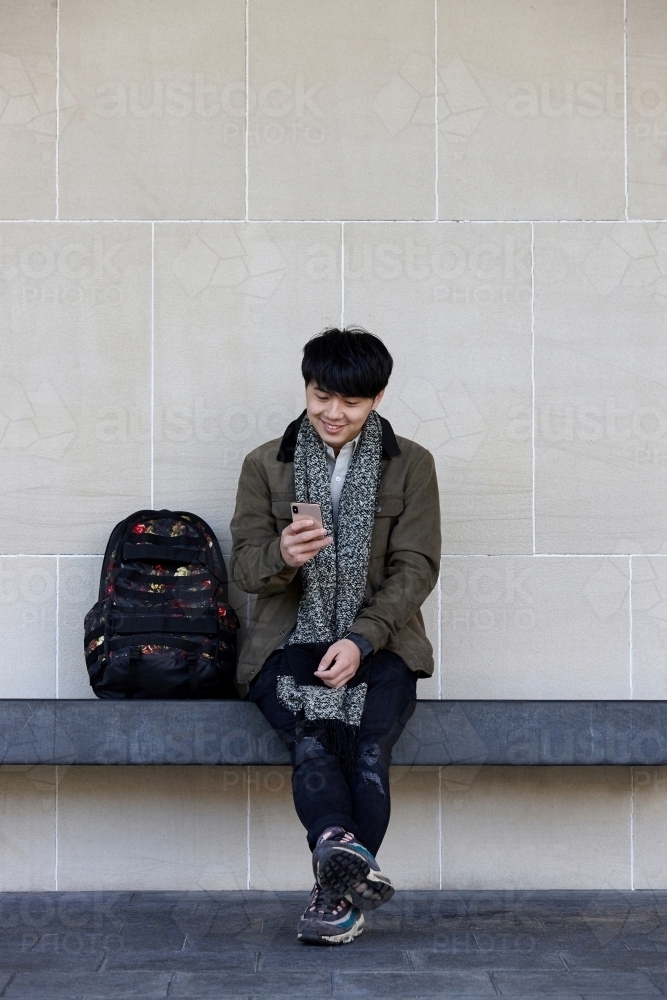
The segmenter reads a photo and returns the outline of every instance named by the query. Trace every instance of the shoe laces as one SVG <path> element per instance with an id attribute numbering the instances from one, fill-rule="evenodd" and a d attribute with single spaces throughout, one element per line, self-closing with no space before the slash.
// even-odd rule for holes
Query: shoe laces
<path id="1" fill-rule="evenodd" d="M 355 839 L 353 834 L 341 827 L 331 827 L 323 832 L 318 841 L 320 843 L 327 840 L 331 840 L 342 843 L 349 843 Z"/>
<path id="2" fill-rule="evenodd" d="M 335 916 L 341 911 L 349 901 L 346 895 L 337 899 L 333 899 L 327 895 L 323 889 L 316 883 L 312 891 L 310 901 L 307 910 L 322 913 L 327 913 Z"/>

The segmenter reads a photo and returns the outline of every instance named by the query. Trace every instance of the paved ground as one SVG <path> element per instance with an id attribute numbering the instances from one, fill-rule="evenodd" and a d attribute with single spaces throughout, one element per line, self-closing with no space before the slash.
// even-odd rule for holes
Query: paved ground
<path id="1" fill-rule="evenodd" d="M 200 893 L 11 893 L 0 895 L 0 996 L 30 1000 L 154 998 L 316 1000 L 327 997 L 421 998 L 451 997 L 568 1000 L 667 997 L 667 892 L 416 892 L 398 893 L 389 904 L 369 916 L 364 934 L 350 946 L 317 949 L 297 943 L 294 927 L 307 898 L 304 893 L 222 892 Z"/>

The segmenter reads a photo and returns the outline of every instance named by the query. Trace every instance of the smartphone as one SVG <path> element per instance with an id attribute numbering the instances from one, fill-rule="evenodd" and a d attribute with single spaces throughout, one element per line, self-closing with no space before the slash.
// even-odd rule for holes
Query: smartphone
<path id="1" fill-rule="evenodd" d="M 323 528 L 321 509 L 320 504 L 306 503 L 299 503 L 295 502 L 291 504 L 292 520 L 294 522 L 302 521 L 306 519 L 313 520 L 313 527 L 318 527 Z"/>

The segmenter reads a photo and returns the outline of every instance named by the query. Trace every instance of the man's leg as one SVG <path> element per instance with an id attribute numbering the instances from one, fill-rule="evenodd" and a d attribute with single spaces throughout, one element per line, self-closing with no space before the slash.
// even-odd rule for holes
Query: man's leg
<path id="1" fill-rule="evenodd" d="M 312 851 L 320 835 L 329 827 L 339 826 L 356 834 L 352 799 L 349 787 L 341 771 L 338 760 L 326 751 L 318 740 L 300 733 L 296 717 L 277 700 L 276 685 L 283 650 L 275 650 L 267 660 L 250 687 L 248 698 L 254 702 L 290 750 L 293 765 L 292 784 L 295 808 L 299 818 L 306 829 L 309 846 Z"/>
<path id="2" fill-rule="evenodd" d="M 390 812 L 389 770 L 392 749 L 415 706 L 417 677 L 397 655 L 386 650 L 378 652 L 369 662 L 366 680 L 368 686 L 356 749 L 353 771 L 348 779 L 355 823 L 352 835 L 339 827 L 327 831 L 315 847 L 313 858 L 318 884 L 332 894 L 348 894 L 354 904 L 362 909 L 372 909 L 385 903 L 394 893 L 390 878 L 382 873 L 375 857 L 387 828 Z"/>
<path id="3" fill-rule="evenodd" d="M 354 827 L 350 792 L 336 759 L 327 754 L 317 741 L 301 735 L 294 715 L 277 701 L 276 683 L 283 651 L 277 650 L 268 658 L 249 690 L 248 698 L 256 704 L 290 750 L 293 766 L 293 792 L 296 811 L 307 832 L 309 844 L 312 850 L 323 831 L 332 826 Z M 346 897 L 331 898 L 316 883 L 309 902 L 297 926 L 297 937 L 303 941 L 318 944 L 342 944 L 350 942 L 361 933 L 364 923 L 363 913 Z"/>
<path id="4" fill-rule="evenodd" d="M 417 676 L 396 653 L 381 649 L 369 662 L 368 686 L 356 749 L 355 765 L 349 781 L 356 831 L 359 840 L 376 856 L 386 832 L 390 816 L 389 770 L 392 750 L 415 707 Z"/>

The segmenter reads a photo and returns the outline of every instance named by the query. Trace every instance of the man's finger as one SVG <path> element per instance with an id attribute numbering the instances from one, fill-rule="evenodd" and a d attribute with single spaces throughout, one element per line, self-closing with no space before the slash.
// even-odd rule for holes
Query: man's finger
<path id="1" fill-rule="evenodd" d="M 334 647 L 329 647 L 329 648 L 322 658 L 318 667 L 318 671 L 320 670 L 327 669 L 334 660 L 336 656 L 337 651 L 332 648 Z"/>
<path id="2" fill-rule="evenodd" d="M 299 541 L 291 540 L 288 544 L 288 548 L 296 552 L 303 551 L 308 548 L 314 548 L 319 549 L 331 544 L 332 540 L 330 537 L 316 537 L 316 538 L 300 540 Z"/>
<path id="3" fill-rule="evenodd" d="M 285 529 L 288 534 L 294 537 L 298 537 L 310 532 L 320 532 L 324 531 L 322 526 L 313 521 L 302 521 L 300 522 L 294 522 Z"/>
<path id="4" fill-rule="evenodd" d="M 294 537 L 285 541 L 289 548 L 298 549 L 300 546 L 318 544 L 319 545 L 331 543 L 327 540 L 331 538 L 318 532 L 298 538 Z"/>
<path id="5" fill-rule="evenodd" d="M 305 561 L 316 556 L 321 549 L 327 546 L 315 547 L 301 548 L 296 550 L 292 550 L 291 554 L 294 559 L 300 559 Z"/>

